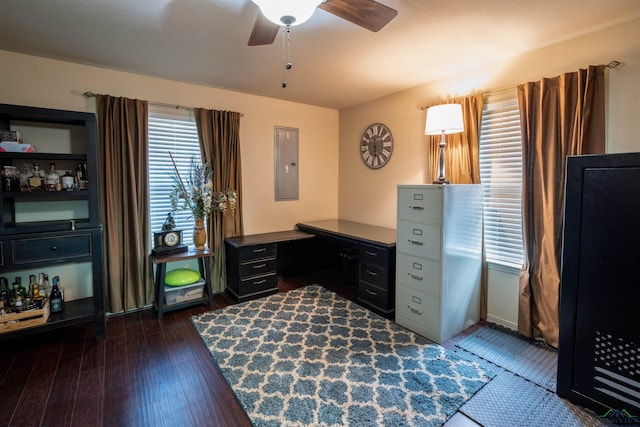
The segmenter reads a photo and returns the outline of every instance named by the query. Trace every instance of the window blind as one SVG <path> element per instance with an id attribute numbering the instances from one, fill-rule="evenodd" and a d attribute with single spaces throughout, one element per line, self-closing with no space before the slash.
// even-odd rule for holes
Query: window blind
<path id="1" fill-rule="evenodd" d="M 522 184 L 522 144 L 519 109 L 515 87 L 511 90 L 492 93 L 485 95 L 481 124 L 479 154 L 481 182 L 483 186 L 484 236 L 487 261 L 520 269 L 524 259 L 522 228 L 521 192 Z"/>
<path id="2" fill-rule="evenodd" d="M 172 208 L 169 197 L 170 191 L 174 184 L 175 169 L 168 153 L 171 152 L 183 181 L 188 174 L 192 158 L 201 159 L 197 130 L 192 110 L 179 109 L 149 105 L 148 131 L 149 135 L 149 171 L 151 234 L 161 231 L 163 224 Z M 195 221 L 189 211 L 179 211 L 173 214 L 177 230 L 183 230 L 183 244 L 192 245 L 192 231 Z"/>

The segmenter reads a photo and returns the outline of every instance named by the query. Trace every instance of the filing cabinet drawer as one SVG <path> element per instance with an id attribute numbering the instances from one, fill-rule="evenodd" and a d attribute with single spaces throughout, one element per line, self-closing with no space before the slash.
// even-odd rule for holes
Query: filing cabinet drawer
<path id="1" fill-rule="evenodd" d="M 239 270 L 240 278 L 252 277 L 252 276 L 268 274 L 269 273 L 275 273 L 277 266 L 277 262 L 275 258 L 268 258 L 266 259 L 261 259 L 250 262 L 244 262 L 240 264 Z"/>
<path id="2" fill-rule="evenodd" d="M 388 281 L 387 279 L 388 275 L 387 271 L 381 268 L 368 264 L 364 264 L 360 263 L 360 282 L 366 282 L 371 285 L 380 289 L 386 290 L 388 287 Z"/>
<path id="3" fill-rule="evenodd" d="M 238 257 L 239 261 L 243 261 L 252 260 L 260 258 L 264 258 L 275 257 L 276 253 L 276 243 L 266 243 L 264 244 L 257 244 L 238 248 Z"/>
<path id="4" fill-rule="evenodd" d="M 91 236 L 88 232 L 87 234 L 80 234 L 25 238 L 11 240 L 11 258 L 14 265 L 26 264 L 36 262 L 47 262 L 59 260 L 69 260 L 77 258 L 88 257 L 92 256 L 92 247 Z"/>
<path id="5" fill-rule="evenodd" d="M 266 290 L 275 289 L 277 290 L 277 276 L 274 271 L 274 274 L 270 274 L 241 280 L 239 286 L 240 294 L 244 297 L 251 295 L 251 294 L 261 292 Z"/>
<path id="6" fill-rule="evenodd" d="M 432 260 L 408 256 L 399 257 L 397 269 L 398 274 L 397 279 L 398 285 L 403 285 L 408 286 L 414 289 L 426 292 L 434 296 L 439 296 L 441 287 L 440 274 L 440 263 Z"/>
<path id="7" fill-rule="evenodd" d="M 390 294 L 386 289 L 382 289 L 371 285 L 365 282 L 360 282 L 358 290 L 359 301 L 363 302 L 366 304 L 374 306 L 380 309 L 386 310 L 390 307 L 393 307 L 393 300 L 390 301 Z"/>
<path id="8" fill-rule="evenodd" d="M 439 341 L 440 319 L 440 298 L 401 285 L 397 286 L 396 322 L 435 341 Z"/>
<path id="9" fill-rule="evenodd" d="M 359 255 L 360 262 L 382 266 L 388 265 L 388 259 L 389 253 L 387 249 L 368 244 L 360 244 Z"/>
<path id="10" fill-rule="evenodd" d="M 428 188 L 410 188 L 400 188 L 398 191 L 398 214 L 397 216 L 399 220 L 419 221 L 442 224 L 442 216 L 443 204 L 441 192 L 438 187 Z"/>
<path id="11" fill-rule="evenodd" d="M 403 253 L 439 261 L 441 257 L 441 228 L 439 225 L 427 224 L 403 221 L 398 221 L 397 236 L 397 251 Z"/>

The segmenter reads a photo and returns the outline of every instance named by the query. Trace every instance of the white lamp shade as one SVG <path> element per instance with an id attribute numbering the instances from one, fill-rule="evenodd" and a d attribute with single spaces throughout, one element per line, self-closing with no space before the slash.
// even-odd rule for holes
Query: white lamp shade
<path id="1" fill-rule="evenodd" d="M 429 135 L 446 134 L 459 133 L 464 131 L 464 127 L 461 104 L 443 104 L 434 106 L 428 108 L 427 112 L 426 121 L 425 134 Z"/>
<path id="2" fill-rule="evenodd" d="M 252 0 L 260 9 L 266 18 L 278 25 L 288 24 L 292 26 L 301 24 L 309 19 L 322 0 Z M 292 16 L 293 20 L 287 18 Z"/>

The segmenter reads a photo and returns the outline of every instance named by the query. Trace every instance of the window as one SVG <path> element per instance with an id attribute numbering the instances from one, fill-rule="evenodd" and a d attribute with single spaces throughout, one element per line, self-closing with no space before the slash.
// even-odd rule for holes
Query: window
<path id="1" fill-rule="evenodd" d="M 521 189 L 522 185 L 522 143 L 519 111 L 516 90 L 485 94 L 481 126 L 479 154 L 481 182 L 483 186 L 484 235 L 487 262 L 521 269 L 524 259 L 522 232 Z"/>
<path id="2" fill-rule="evenodd" d="M 171 209 L 169 194 L 174 183 L 173 178 L 175 174 L 172 162 L 168 153 L 171 152 L 181 176 L 187 176 L 192 158 L 201 159 L 196 125 L 193 112 L 189 110 L 155 106 L 149 105 L 149 176 L 151 233 L 160 231 Z M 183 244 L 192 245 L 192 231 L 195 222 L 189 211 L 179 211 L 174 214 L 176 229 L 183 230 Z"/>

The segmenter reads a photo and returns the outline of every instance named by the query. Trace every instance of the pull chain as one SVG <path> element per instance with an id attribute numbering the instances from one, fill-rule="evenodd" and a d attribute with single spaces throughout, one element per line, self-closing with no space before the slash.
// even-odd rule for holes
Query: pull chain
<path id="1" fill-rule="evenodd" d="M 290 70 L 292 68 L 292 64 L 290 58 L 290 25 L 286 25 L 283 29 L 284 34 L 282 39 L 283 41 L 283 60 L 284 64 L 283 69 L 282 88 L 286 88 L 287 86 L 285 75 L 286 70 Z"/>

